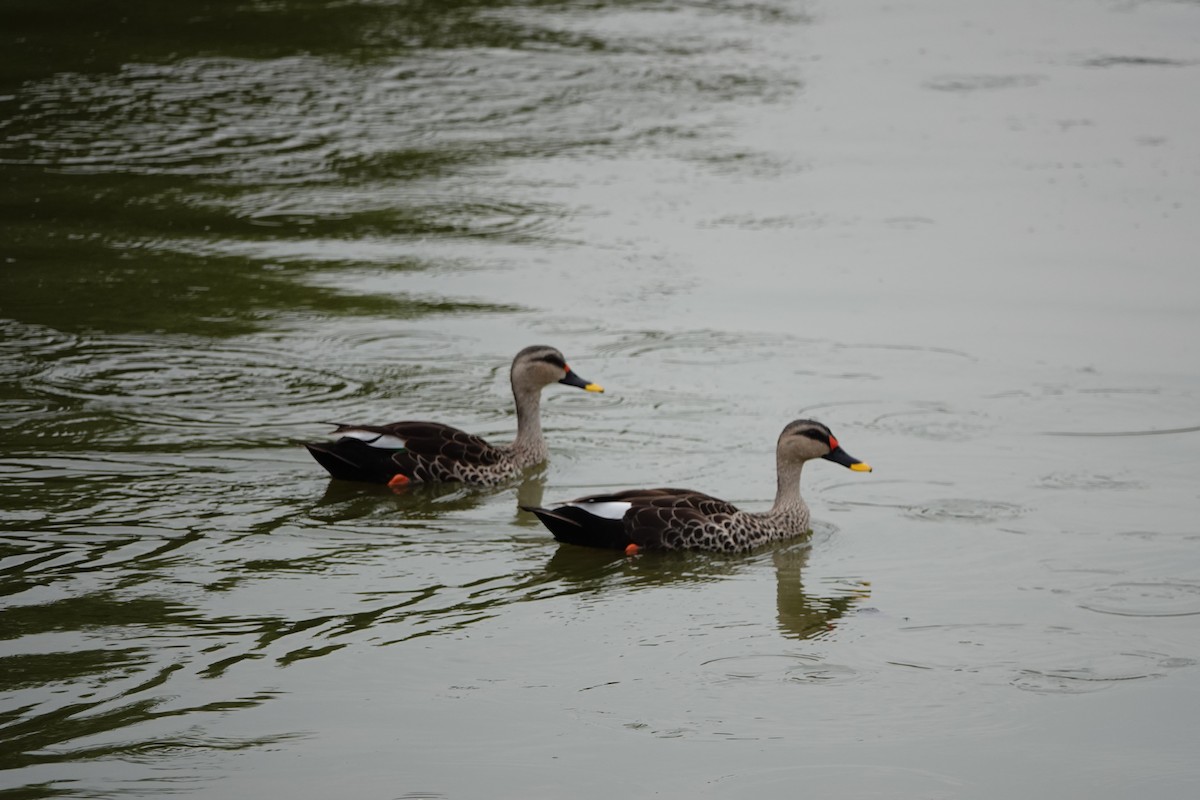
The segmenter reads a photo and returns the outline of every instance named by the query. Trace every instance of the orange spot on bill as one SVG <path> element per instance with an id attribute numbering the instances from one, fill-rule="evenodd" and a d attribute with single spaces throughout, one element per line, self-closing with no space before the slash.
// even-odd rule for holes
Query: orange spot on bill
<path id="1" fill-rule="evenodd" d="M 831 450 L 836 450 L 839 446 L 837 439 L 831 435 L 830 437 L 829 444 Z"/>
<path id="2" fill-rule="evenodd" d="M 633 556 L 639 554 L 640 548 L 638 544 L 632 543 L 625 548 L 625 555 L 629 556 Z"/>

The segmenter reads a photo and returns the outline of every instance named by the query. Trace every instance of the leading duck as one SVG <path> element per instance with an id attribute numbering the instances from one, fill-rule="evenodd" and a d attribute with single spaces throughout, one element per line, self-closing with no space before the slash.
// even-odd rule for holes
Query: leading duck
<path id="1" fill-rule="evenodd" d="M 802 466 L 811 459 L 822 458 L 860 472 L 871 472 L 871 466 L 850 456 L 824 424 L 811 420 L 797 420 L 786 425 L 779 437 L 776 450 L 777 490 L 773 506 L 765 512 L 744 512 L 730 503 L 693 490 L 671 488 L 637 489 L 581 497 L 551 509 L 523 506 L 524 510 L 534 513 L 559 541 L 580 545 L 621 549 L 632 555 L 642 549 L 687 550 L 741 552 L 767 543 L 804 534 L 809 531 L 810 511 L 799 490 Z"/>

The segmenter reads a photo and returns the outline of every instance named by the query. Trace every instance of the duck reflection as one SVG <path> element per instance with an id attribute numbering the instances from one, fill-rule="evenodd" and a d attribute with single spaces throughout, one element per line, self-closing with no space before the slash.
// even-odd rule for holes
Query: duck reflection
<path id="1" fill-rule="evenodd" d="M 834 629 L 838 620 L 851 610 L 853 606 L 869 596 L 869 584 L 857 580 L 851 589 L 838 594 L 819 595 L 804 587 L 803 572 L 811 552 L 811 546 L 778 548 L 770 554 L 776 573 L 776 586 L 777 622 L 781 633 L 787 638 L 806 639 L 822 635 Z"/>
<path id="2" fill-rule="evenodd" d="M 559 546 L 545 567 L 546 575 L 564 583 L 564 591 L 590 591 L 610 588 L 618 584 L 629 591 L 682 583 L 709 583 L 738 574 L 762 565 L 768 554 L 774 568 L 776 581 L 776 621 L 781 634 L 787 638 L 800 640 L 821 636 L 834 629 L 838 621 L 869 595 L 869 584 L 859 579 L 843 583 L 839 590 L 818 594 L 805 586 L 802 576 L 811 552 L 811 544 L 792 542 L 772 549 L 758 557 L 726 557 L 708 553 L 658 552 L 630 558 L 612 551 L 564 544 Z"/>
<path id="3" fill-rule="evenodd" d="M 411 484 L 395 489 L 380 485 L 333 480 L 329 481 L 322 495 L 309 510 L 312 517 L 332 522 L 347 522 L 397 512 L 413 520 L 439 520 L 449 512 L 462 512 L 477 508 L 496 495 L 515 490 L 519 504 L 540 503 L 546 486 L 547 476 L 543 465 L 528 469 L 517 482 L 495 487 L 484 487 L 453 483 Z M 523 527 L 538 527 L 537 519 L 514 508 L 514 521 Z"/>

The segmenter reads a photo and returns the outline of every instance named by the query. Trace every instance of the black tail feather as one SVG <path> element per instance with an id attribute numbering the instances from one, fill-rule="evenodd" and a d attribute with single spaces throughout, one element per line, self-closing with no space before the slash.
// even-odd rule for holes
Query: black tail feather
<path id="1" fill-rule="evenodd" d="M 572 506 L 563 506 L 553 509 L 548 509 L 530 506 L 521 506 L 522 509 L 536 515 L 552 534 L 557 541 L 583 546 L 616 549 L 624 549 L 633 542 L 626 533 L 622 521 L 600 518 Z"/>
<path id="2" fill-rule="evenodd" d="M 389 451 L 371 447 L 360 440 L 346 437 L 330 443 L 306 443 L 305 447 L 318 463 L 327 470 L 333 478 L 342 480 L 377 483 L 386 483 L 400 471 L 392 459 Z"/>

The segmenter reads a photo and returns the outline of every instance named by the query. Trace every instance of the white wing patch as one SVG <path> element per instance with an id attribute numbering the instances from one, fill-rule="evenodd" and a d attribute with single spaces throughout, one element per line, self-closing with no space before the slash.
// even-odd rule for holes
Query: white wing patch
<path id="1" fill-rule="evenodd" d="M 393 435 L 361 430 L 349 430 L 338 433 L 338 437 L 346 437 L 360 440 L 371 446 L 382 449 L 399 450 L 405 449 L 406 441 Z"/>
<path id="2" fill-rule="evenodd" d="M 625 513 L 632 507 L 632 503 L 627 501 L 608 501 L 606 502 L 588 502 L 580 503 L 576 502 L 568 503 L 566 505 L 578 508 L 588 513 L 601 518 L 616 520 L 622 519 Z"/>

